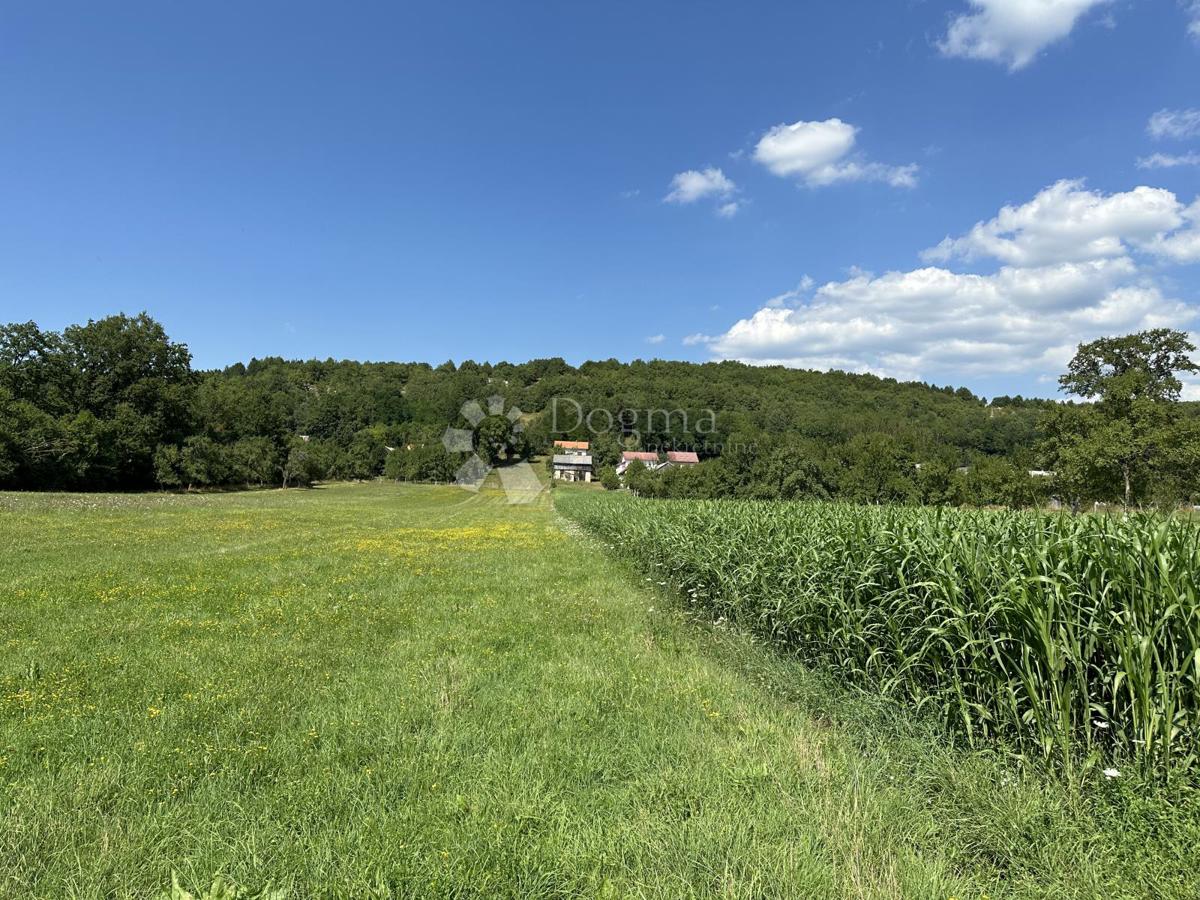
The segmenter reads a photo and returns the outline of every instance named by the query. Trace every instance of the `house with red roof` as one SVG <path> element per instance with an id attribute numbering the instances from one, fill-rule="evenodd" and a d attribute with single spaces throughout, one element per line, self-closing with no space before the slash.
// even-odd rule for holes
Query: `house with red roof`
<path id="1" fill-rule="evenodd" d="M 617 475 L 623 475 L 630 464 L 635 460 L 640 461 L 651 471 L 655 471 L 663 466 L 658 453 L 650 451 L 624 451 L 622 454 L 622 459 L 616 468 Z"/>
<path id="2" fill-rule="evenodd" d="M 587 455 L 590 449 L 590 445 L 588 441 L 554 440 L 554 446 L 556 453 L 564 454 Z"/>
<path id="3" fill-rule="evenodd" d="M 666 454 L 666 466 L 689 466 L 698 465 L 700 461 L 698 456 L 695 452 L 689 451 L 668 451 Z"/>

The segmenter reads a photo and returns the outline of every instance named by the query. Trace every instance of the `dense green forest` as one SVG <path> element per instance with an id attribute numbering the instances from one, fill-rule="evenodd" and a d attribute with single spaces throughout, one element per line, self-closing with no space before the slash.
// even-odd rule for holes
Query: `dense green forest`
<path id="1" fill-rule="evenodd" d="M 215 371 L 195 371 L 186 345 L 172 341 L 157 322 L 145 315 L 114 316 L 52 333 L 30 323 L 0 326 L 0 485 L 28 489 L 131 489 L 308 484 L 316 480 L 385 477 L 409 480 L 449 481 L 467 456 L 442 446 L 446 427 L 470 428 L 461 411 L 464 403 L 500 396 L 505 402 L 476 426 L 477 450 L 497 462 L 542 453 L 558 437 L 589 439 L 600 470 L 615 464 L 622 449 L 696 449 L 705 463 L 691 470 L 631 474 L 641 492 L 665 496 L 834 497 L 858 501 L 1029 505 L 1043 499 L 1058 486 L 1026 473 L 1062 462 L 1080 443 L 1070 437 L 1090 408 L 1017 397 L 985 401 L 965 390 L 862 375 L 716 363 L 598 361 L 574 367 L 555 357 L 522 363 L 369 363 L 265 358 Z M 1188 477 L 1150 478 L 1144 465 L 1133 488 L 1123 477 L 1124 499 L 1142 500 L 1166 483 L 1179 500 L 1195 496 Z M 1114 479 L 1091 475 L 1071 482 L 1072 499 L 1117 499 Z M 1185 422 L 1197 421 L 1175 393 L 1169 404 Z"/>

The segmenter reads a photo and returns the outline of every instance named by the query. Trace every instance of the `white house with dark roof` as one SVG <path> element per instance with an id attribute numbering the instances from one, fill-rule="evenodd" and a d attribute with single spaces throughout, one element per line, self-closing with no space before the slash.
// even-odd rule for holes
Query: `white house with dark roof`
<path id="1" fill-rule="evenodd" d="M 578 453 L 565 453 L 553 455 L 553 477 L 558 480 L 573 482 L 591 482 L 593 475 L 593 462 L 590 454 Z"/>

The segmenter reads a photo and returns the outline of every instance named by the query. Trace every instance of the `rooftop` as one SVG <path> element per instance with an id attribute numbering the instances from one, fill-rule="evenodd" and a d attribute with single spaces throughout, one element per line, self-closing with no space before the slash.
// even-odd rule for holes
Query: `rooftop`
<path id="1" fill-rule="evenodd" d="M 687 463 L 692 464 L 699 463 L 698 455 L 694 452 L 690 451 L 668 451 L 666 455 L 668 462 L 679 463 Z"/>
<path id="2" fill-rule="evenodd" d="M 554 440 L 554 446 L 558 448 L 577 450 L 588 450 L 590 445 L 588 441 L 578 441 Z"/>
<path id="3" fill-rule="evenodd" d="M 568 454 L 566 455 L 554 455 L 553 460 L 555 466 L 561 465 L 568 466 L 592 466 L 592 457 L 589 455 L 574 455 Z"/>
<path id="4" fill-rule="evenodd" d="M 660 458 L 656 452 L 636 451 L 623 451 L 622 458 L 626 462 L 636 460 L 657 462 Z"/>

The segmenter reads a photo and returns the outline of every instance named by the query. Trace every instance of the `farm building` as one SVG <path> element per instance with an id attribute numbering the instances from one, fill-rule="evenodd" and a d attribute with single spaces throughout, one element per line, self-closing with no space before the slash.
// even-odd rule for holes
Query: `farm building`
<path id="1" fill-rule="evenodd" d="M 689 451 L 668 451 L 666 454 L 666 461 L 665 466 L 669 467 L 676 466 L 689 466 L 698 465 L 700 461 L 696 453 Z"/>
<path id="2" fill-rule="evenodd" d="M 646 467 L 652 471 L 659 469 L 662 465 L 656 452 L 640 451 L 626 451 L 622 453 L 622 459 L 616 468 L 617 475 L 623 475 L 631 462 L 638 460 L 644 463 Z"/>
<path id="3" fill-rule="evenodd" d="M 564 453 L 553 455 L 553 473 L 555 479 L 573 482 L 583 481 L 588 482 L 592 481 L 592 457 L 585 453 Z"/>

